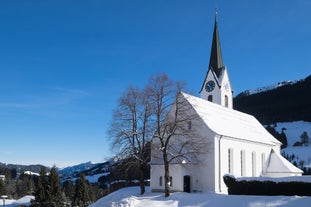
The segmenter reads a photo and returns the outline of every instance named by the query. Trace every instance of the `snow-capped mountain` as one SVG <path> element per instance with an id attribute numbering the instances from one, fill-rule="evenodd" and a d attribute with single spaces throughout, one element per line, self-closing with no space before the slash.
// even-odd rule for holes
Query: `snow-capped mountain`
<path id="1" fill-rule="evenodd" d="M 290 81 L 285 81 L 279 82 L 276 84 L 268 86 L 260 87 L 255 89 L 247 90 L 244 91 L 239 94 L 240 95 L 251 95 L 259 93 L 268 91 L 276 89 L 280 87 L 291 85 L 295 84 L 300 81 L 304 81 L 302 80 L 297 80 L 293 81 L 289 80 Z"/>

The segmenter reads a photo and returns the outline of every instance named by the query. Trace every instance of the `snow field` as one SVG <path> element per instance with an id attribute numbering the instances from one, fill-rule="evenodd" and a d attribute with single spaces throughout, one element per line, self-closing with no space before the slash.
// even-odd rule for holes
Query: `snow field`
<path id="1" fill-rule="evenodd" d="M 139 187 L 128 187 L 130 188 L 125 188 L 112 193 L 92 204 L 88 207 L 164 207 L 162 206 L 169 207 L 305 207 L 310 206 L 311 201 L 311 197 L 287 196 L 255 196 L 233 195 L 212 194 L 190 193 L 185 193 L 181 192 L 177 193 L 172 193 L 170 197 L 165 198 L 163 193 L 151 193 L 148 187 L 144 195 L 139 195 Z"/>

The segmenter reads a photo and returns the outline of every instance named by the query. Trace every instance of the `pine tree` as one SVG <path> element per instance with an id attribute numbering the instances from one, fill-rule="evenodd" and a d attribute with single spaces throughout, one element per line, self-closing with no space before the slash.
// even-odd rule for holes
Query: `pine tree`
<path id="1" fill-rule="evenodd" d="M 3 180 L 1 178 L 0 180 L 0 195 L 6 195 L 7 192 L 6 191 L 5 184 Z"/>
<path id="2" fill-rule="evenodd" d="M 74 194 L 74 186 L 72 181 L 68 180 L 69 181 L 64 182 L 64 185 L 63 190 L 65 194 L 66 199 L 66 203 L 71 204 L 73 202 Z"/>
<path id="3" fill-rule="evenodd" d="M 64 202 L 63 199 L 62 194 L 59 177 L 57 170 L 55 166 L 53 166 L 48 177 L 49 182 L 48 195 L 48 205 L 51 207 L 59 207 L 64 206 Z"/>
<path id="4" fill-rule="evenodd" d="M 89 191 L 89 198 L 91 202 L 92 200 L 92 202 L 97 200 L 102 197 L 103 197 L 104 193 L 102 189 L 99 187 L 97 183 L 93 183 L 95 184 L 90 184 L 88 185 Z"/>
<path id="5" fill-rule="evenodd" d="M 80 178 L 76 180 L 75 186 L 75 190 L 73 202 L 73 206 L 85 207 L 89 205 L 87 204 L 90 204 L 90 202 L 88 190 L 88 184 L 85 178 L 84 174 L 81 173 L 80 176 Z"/>
<path id="6" fill-rule="evenodd" d="M 39 176 L 38 181 L 37 187 L 35 193 L 35 200 L 32 201 L 32 205 L 30 206 L 39 207 L 47 207 L 48 205 L 47 200 L 49 196 L 49 192 L 48 190 L 49 186 L 49 182 L 46 169 L 44 166 L 42 166 L 40 172 Z"/>
<path id="7" fill-rule="evenodd" d="M 310 145 L 309 144 L 309 137 L 306 131 L 305 131 L 301 134 L 300 139 L 301 137 L 301 143 L 306 146 Z"/>
<path id="8" fill-rule="evenodd" d="M 34 184 L 34 179 L 32 175 L 23 174 L 21 175 L 20 175 L 19 179 L 16 180 L 16 195 L 17 197 L 21 197 L 26 195 L 30 195 L 33 194 L 33 190 L 35 189 Z"/>
<path id="9" fill-rule="evenodd" d="M 280 147 L 285 148 L 289 145 L 288 144 L 287 137 L 285 133 L 285 130 L 287 129 L 283 128 L 282 127 L 282 131 L 280 135 L 279 136 L 280 139 L 278 139 L 282 142 L 282 146 Z"/>

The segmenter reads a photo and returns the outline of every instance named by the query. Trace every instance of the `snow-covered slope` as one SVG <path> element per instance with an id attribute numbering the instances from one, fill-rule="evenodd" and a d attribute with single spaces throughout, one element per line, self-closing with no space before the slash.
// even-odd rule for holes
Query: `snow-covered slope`
<path id="1" fill-rule="evenodd" d="M 267 206 L 274 207 L 272 206 L 285 207 L 305 207 L 310 206 L 311 201 L 311 197 L 285 196 L 255 196 L 231 195 L 191 193 L 173 193 L 170 197 L 166 198 L 163 193 L 151 193 L 149 187 L 144 195 L 139 195 L 139 187 L 131 187 L 129 188 L 125 188 L 110 194 L 109 194 L 88 207 L 116 207 L 114 206 L 123 207 L 143 207 L 147 206 L 152 207 L 222 207 L 262 207 Z"/>
<path id="2" fill-rule="evenodd" d="M 39 176 L 39 173 L 37 173 L 30 171 L 25 171 L 24 174 L 31 175 Z"/>
<path id="3" fill-rule="evenodd" d="M 295 122 L 289 122 L 281 123 L 277 123 L 276 126 L 277 131 L 281 132 L 283 127 L 285 129 L 286 137 L 287 135 L 288 146 L 293 146 L 294 143 L 298 141 L 300 141 L 300 137 L 303 132 L 306 131 L 310 137 L 311 133 L 311 122 L 297 121 Z M 311 137 L 310 138 L 311 140 Z"/>
<path id="4" fill-rule="evenodd" d="M 113 164 L 114 163 L 112 159 L 102 163 L 95 163 L 89 162 L 80 164 L 75 166 L 67 167 L 61 170 L 59 170 L 59 174 L 61 179 L 61 183 L 69 180 L 73 182 L 74 182 L 80 177 L 80 173 L 82 173 L 85 175 L 85 179 L 90 183 L 95 183 L 100 182 L 97 180 L 101 177 L 108 176 L 110 173 L 110 169 Z"/>
<path id="5" fill-rule="evenodd" d="M 10 207 L 26 206 L 30 206 L 31 202 L 35 197 L 33 196 L 25 196 L 17 200 L 6 199 L 5 198 L 4 203 L 3 202 L 2 198 L 1 200 L 2 202 L 0 203 L 4 204 L 6 204 L 3 206 Z"/>
<path id="6" fill-rule="evenodd" d="M 297 166 L 301 168 L 302 163 L 304 167 L 311 167 L 311 122 L 298 121 L 294 122 L 276 123 L 276 131 L 281 132 L 284 128 L 287 139 L 288 145 L 288 147 L 282 150 L 283 155 L 288 155 L 286 156 L 291 157 L 290 161 L 293 163 L 296 162 Z M 308 146 L 304 146 L 296 147 L 292 146 L 297 142 L 300 141 L 300 137 L 304 131 L 309 135 L 310 141 L 310 145 Z"/>

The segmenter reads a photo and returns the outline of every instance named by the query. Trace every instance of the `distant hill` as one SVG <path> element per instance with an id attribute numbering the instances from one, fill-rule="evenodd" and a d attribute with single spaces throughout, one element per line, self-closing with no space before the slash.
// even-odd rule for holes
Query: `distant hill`
<path id="1" fill-rule="evenodd" d="M 82 163 L 77 165 L 66 167 L 62 169 L 59 169 L 58 172 L 59 174 L 64 176 L 68 175 L 72 175 L 73 174 L 78 173 L 89 170 L 89 169 L 94 167 L 100 164 L 96 163 L 90 162 L 85 162 L 87 163 Z"/>
<path id="2" fill-rule="evenodd" d="M 17 173 L 21 173 L 26 171 L 30 171 L 35 173 L 39 173 L 41 169 L 42 166 L 44 166 L 39 164 L 35 165 L 29 165 L 13 164 L 9 164 L 1 163 L 0 161 L 0 167 L 5 168 L 11 170 L 15 169 Z"/>
<path id="3" fill-rule="evenodd" d="M 106 177 L 110 175 L 110 173 L 111 169 L 114 164 L 113 160 L 108 160 L 108 161 L 101 163 L 93 163 L 91 162 L 83 163 L 73 166 L 67 167 L 58 171 L 62 182 L 69 180 L 74 181 L 78 178 L 79 178 L 79 174 L 82 173 L 85 175 L 87 180 L 91 183 L 97 183 L 99 178 L 102 177 Z"/>
<path id="4" fill-rule="evenodd" d="M 253 115 L 263 124 L 270 124 L 278 122 L 282 122 L 303 121 L 311 122 L 311 75 L 306 78 L 298 81 L 287 81 L 281 82 L 273 86 L 265 87 L 251 91 L 245 91 L 237 95 L 234 99 L 234 109 Z"/>

